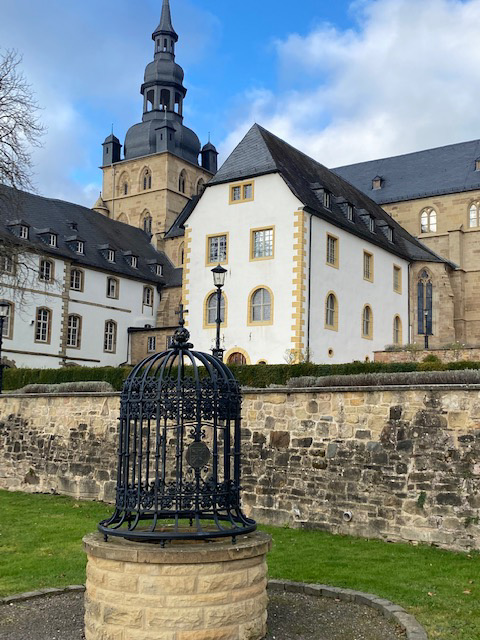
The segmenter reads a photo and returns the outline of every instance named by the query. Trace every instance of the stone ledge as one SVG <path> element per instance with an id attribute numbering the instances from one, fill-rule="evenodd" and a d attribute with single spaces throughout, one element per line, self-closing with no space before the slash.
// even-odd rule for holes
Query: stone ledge
<path id="1" fill-rule="evenodd" d="M 103 534 L 97 532 L 86 535 L 83 539 L 84 550 L 90 555 L 99 558 L 124 562 L 173 565 L 178 564 L 202 564 L 239 561 L 264 555 L 271 549 L 271 537 L 267 534 L 257 531 L 251 534 L 237 536 L 237 542 L 233 545 L 230 539 L 215 540 L 209 543 L 172 543 L 163 548 L 158 545 L 147 545 L 112 536 L 109 542 L 105 542 Z"/>
<path id="2" fill-rule="evenodd" d="M 306 595 L 320 597 L 329 597 L 365 605 L 376 609 L 386 617 L 393 620 L 406 630 L 408 640 L 429 640 L 424 629 L 413 616 L 407 613 L 403 608 L 373 594 L 346 589 L 332 587 L 327 585 L 302 583 L 272 579 L 268 583 L 268 591 L 275 592 L 281 592 L 302 593 Z M 48 588 L 32 592 L 18 594 L 0 599 L 0 605 L 7 605 L 11 603 L 20 602 L 45 596 L 54 595 L 75 591 L 85 591 L 85 585 L 73 585 L 62 588 Z"/>
<path id="3" fill-rule="evenodd" d="M 405 629 L 407 636 L 407 640 L 429 640 L 425 630 L 415 618 L 409 614 L 401 607 L 388 600 L 381 598 L 373 594 L 360 592 L 349 589 L 336 588 L 328 585 L 300 583 L 291 581 L 275 580 L 271 579 L 268 583 L 268 591 L 279 592 L 284 591 L 294 593 L 300 593 L 311 596 L 322 597 L 328 597 L 364 605 L 377 609 L 380 613 Z"/>

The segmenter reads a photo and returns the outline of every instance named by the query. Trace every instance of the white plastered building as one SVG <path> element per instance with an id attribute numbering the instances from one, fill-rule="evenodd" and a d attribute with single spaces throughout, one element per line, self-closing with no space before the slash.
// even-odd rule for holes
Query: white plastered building
<path id="1" fill-rule="evenodd" d="M 185 230 L 185 260 L 183 286 L 183 302 L 188 311 L 187 324 L 196 348 L 207 350 L 212 348 L 216 331 L 215 295 L 211 269 L 220 263 L 227 271 L 223 292 L 221 340 L 227 362 L 248 363 L 283 363 L 307 359 L 319 363 L 337 363 L 373 359 L 373 352 L 391 344 L 409 342 L 409 266 L 413 261 L 444 262 L 409 234 L 372 200 L 323 166 L 255 124 L 209 184 L 188 218 L 179 221 Z"/>

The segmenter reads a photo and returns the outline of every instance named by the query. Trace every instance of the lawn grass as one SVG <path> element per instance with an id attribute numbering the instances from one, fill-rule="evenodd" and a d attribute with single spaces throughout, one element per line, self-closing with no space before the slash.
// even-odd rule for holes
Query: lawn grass
<path id="1" fill-rule="evenodd" d="M 284 528 L 260 527 L 273 536 L 274 546 L 269 556 L 270 577 L 306 582 L 322 583 L 370 592 L 387 598 L 405 607 L 426 627 L 432 640 L 475 640 L 480 638 L 480 588 L 480 555 L 453 553 L 421 545 L 391 544 L 376 540 L 369 540 Z M 0 491 L 0 596 L 46 587 L 83 583 L 85 579 L 85 557 L 81 545 L 81 539 L 85 533 L 95 530 L 97 522 L 110 514 L 112 506 L 93 502 L 77 502 L 66 497 L 17 493 Z"/>

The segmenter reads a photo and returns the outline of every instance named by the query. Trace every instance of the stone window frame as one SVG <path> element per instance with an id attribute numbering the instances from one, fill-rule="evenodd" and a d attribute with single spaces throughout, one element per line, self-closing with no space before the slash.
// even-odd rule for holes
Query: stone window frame
<path id="1" fill-rule="evenodd" d="M 272 290 L 268 286 L 264 285 L 258 285 L 251 291 L 248 297 L 248 307 L 247 326 L 264 326 L 273 325 L 274 321 L 274 295 Z M 254 306 L 261 306 L 261 308 L 268 306 L 264 303 L 261 305 L 254 305 L 253 301 L 256 294 L 262 290 L 267 291 L 270 297 L 270 318 L 267 320 L 254 320 L 253 318 Z M 263 311 L 262 314 L 263 317 Z"/>
<path id="2" fill-rule="evenodd" d="M 328 266 L 339 269 L 339 238 L 331 233 L 327 231 L 326 238 L 326 247 L 325 262 Z"/>
<path id="3" fill-rule="evenodd" d="M 468 228 L 478 228 L 480 225 L 480 201 L 476 200 L 471 202 L 468 208 L 467 216 L 468 220 Z M 475 224 L 472 224 L 472 209 L 474 213 Z"/>
<path id="4" fill-rule="evenodd" d="M 5 324 L 5 320 L 4 318 L 3 329 L 4 331 L 6 325 L 8 328 L 8 331 L 2 335 L 4 340 L 12 340 L 13 338 L 14 325 L 15 311 L 15 304 L 9 300 L 1 300 L 1 302 L 6 303 L 9 309 L 6 315 L 8 319 L 7 325 Z"/>
<path id="5" fill-rule="evenodd" d="M 209 267 L 212 266 L 216 266 L 219 264 L 223 265 L 228 264 L 229 252 L 229 232 L 219 232 L 221 233 L 210 234 L 206 236 L 206 259 L 205 266 Z M 212 261 L 211 258 L 211 241 L 214 239 L 221 238 L 225 236 L 225 260 L 220 260 L 216 259 Z"/>
<path id="6" fill-rule="evenodd" d="M 423 267 L 418 274 L 416 280 L 416 305 L 417 327 L 417 334 L 420 335 L 425 336 L 425 328 L 427 331 L 427 335 L 434 335 L 434 322 L 433 311 L 434 307 L 433 303 L 434 293 L 434 284 L 432 274 L 427 268 Z M 426 328 L 425 325 L 425 310 L 429 311 L 429 317 L 427 317 Z M 422 293 L 421 310 L 420 308 L 420 285 L 422 285 Z"/>
<path id="7" fill-rule="evenodd" d="M 55 273 L 55 263 L 53 260 L 46 258 L 40 258 L 39 264 L 38 281 L 45 283 L 51 283 L 54 281 Z M 47 273 L 45 268 L 48 263 L 49 267 L 49 275 L 48 279 L 42 276 Z"/>
<path id="8" fill-rule="evenodd" d="M 143 306 L 146 306 L 150 308 L 153 308 L 154 304 L 154 290 L 152 286 L 146 285 L 143 288 L 142 302 Z"/>
<path id="9" fill-rule="evenodd" d="M 106 297 L 110 299 L 114 299 L 118 300 L 119 298 L 120 286 L 120 281 L 118 278 L 111 276 L 107 276 L 106 285 Z M 115 284 L 115 291 L 114 295 L 109 295 L 110 287 L 110 283 L 112 282 L 116 283 Z"/>
<path id="10" fill-rule="evenodd" d="M 147 191 L 152 189 L 152 171 L 148 166 L 144 166 L 140 173 L 139 187 L 139 191 Z"/>
<path id="11" fill-rule="evenodd" d="M 206 329 L 214 328 L 216 325 L 216 290 L 211 290 L 205 297 L 203 305 L 203 328 Z M 223 304 L 223 320 L 221 323 L 221 328 L 226 328 L 228 325 L 228 299 L 225 292 L 222 290 L 221 307 L 221 318 L 222 316 L 222 302 Z M 210 311 L 213 311 L 214 315 L 214 320 L 210 323 Z"/>
<path id="12" fill-rule="evenodd" d="M 393 267 L 393 290 L 395 293 L 402 294 L 402 267 L 399 265 L 394 264 Z M 397 283 L 396 280 L 396 274 L 398 274 Z"/>
<path id="13" fill-rule="evenodd" d="M 82 317 L 78 314 L 69 314 L 67 320 L 67 330 L 66 347 L 69 349 L 81 349 L 82 331 L 82 327 L 83 321 Z M 76 344 L 70 344 L 69 341 L 71 328 L 70 325 L 70 320 L 74 318 L 78 321 L 78 326 L 76 329 L 77 335 L 77 339 Z"/>
<path id="14" fill-rule="evenodd" d="M 141 227 L 145 233 L 152 234 L 153 223 L 153 219 L 151 214 L 149 210 L 145 209 L 142 214 L 141 223 Z"/>
<path id="15" fill-rule="evenodd" d="M 156 351 L 156 336 L 147 336 L 147 353 L 155 353 Z"/>
<path id="16" fill-rule="evenodd" d="M 371 251 L 363 250 L 363 279 L 368 282 L 373 283 L 374 281 L 374 255 Z"/>
<path id="17" fill-rule="evenodd" d="M 70 281 L 69 286 L 70 290 L 80 292 L 84 292 L 85 272 L 84 270 L 76 267 L 71 269 L 70 274 Z M 79 288 L 72 287 L 73 275 L 78 272 L 79 276 L 80 284 Z"/>
<path id="18" fill-rule="evenodd" d="M 15 257 L 16 256 L 4 255 L 0 257 L 0 273 L 4 274 L 8 276 L 14 276 L 16 273 L 17 263 Z"/>
<path id="19" fill-rule="evenodd" d="M 324 328 L 328 330 L 334 331 L 338 331 L 339 308 L 337 296 L 334 291 L 329 291 L 325 298 L 324 323 Z M 329 305 L 329 300 L 333 300 L 333 310 Z M 333 312 L 332 322 L 330 324 L 330 317 Z"/>
<path id="20" fill-rule="evenodd" d="M 438 218 L 436 208 L 428 206 L 423 208 L 420 214 L 420 233 L 437 233 L 437 226 Z"/>
<path id="21" fill-rule="evenodd" d="M 393 345 L 403 345 L 403 332 L 402 321 L 400 315 L 396 314 L 393 319 Z"/>
<path id="22" fill-rule="evenodd" d="M 187 174 L 184 168 L 180 172 L 178 180 L 178 191 L 182 194 L 186 194 Z"/>
<path id="23" fill-rule="evenodd" d="M 250 231 L 250 261 L 270 260 L 275 258 L 275 225 L 266 226 L 257 228 L 252 228 Z M 265 232 L 271 232 L 271 255 L 255 255 L 255 240 L 256 234 L 262 233 L 265 234 Z"/>
<path id="24" fill-rule="evenodd" d="M 372 307 L 370 303 L 366 303 L 362 309 L 361 324 L 361 338 L 372 340 L 373 339 L 374 325 L 374 317 Z M 367 331 L 364 330 L 367 328 Z"/>
<path id="25" fill-rule="evenodd" d="M 229 185 L 229 204 L 238 204 L 253 201 L 255 196 L 255 180 L 249 180 Z M 247 189 L 251 189 L 251 196 L 245 198 Z M 237 199 L 237 192 L 239 197 Z"/>
<path id="26" fill-rule="evenodd" d="M 201 195 L 203 192 L 205 188 L 205 181 L 201 176 L 197 181 L 196 185 L 195 190 L 196 195 Z"/>
<path id="27" fill-rule="evenodd" d="M 111 319 L 105 321 L 104 330 L 103 345 L 103 349 L 104 353 L 116 354 L 118 326 L 117 322 Z M 111 348 L 109 348 L 109 341 L 111 337 Z"/>
<path id="28" fill-rule="evenodd" d="M 51 342 L 52 321 L 53 317 L 53 312 L 50 308 L 43 306 L 36 308 L 34 330 L 35 328 L 34 339 L 34 343 L 45 344 L 50 344 Z M 38 336 L 41 321 L 46 323 L 46 339 L 44 340 L 36 337 Z M 47 312 L 47 316 L 46 321 L 39 318 L 41 312 Z"/>

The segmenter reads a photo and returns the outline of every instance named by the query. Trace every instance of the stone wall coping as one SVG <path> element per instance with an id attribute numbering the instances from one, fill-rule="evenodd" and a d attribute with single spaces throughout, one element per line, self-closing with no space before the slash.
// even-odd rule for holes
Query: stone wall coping
<path id="1" fill-rule="evenodd" d="M 208 543 L 204 541 L 187 543 L 188 542 L 174 542 L 166 544 L 163 549 L 160 545 L 129 541 L 123 538 L 110 536 L 108 541 L 104 541 L 104 536 L 99 532 L 87 534 L 83 539 L 83 546 L 86 553 L 98 558 L 124 562 L 173 565 L 178 564 L 206 564 L 248 559 L 264 555 L 269 551 L 272 545 L 272 539 L 270 535 L 258 531 L 251 534 L 238 536 L 234 545 L 230 538 L 212 541 Z"/>
<path id="2" fill-rule="evenodd" d="M 348 386 L 302 387 L 288 387 L 284 386 L 264 388 L 242 387 L 242 391 L 244 395 L 294 394 L 329 393 L 361 392 L 396 391 L 409 391 L 413 390 L 436 391 L 480 391 L 480 384 L 469 384 L 459 383 L 457 384 L 427 384 L 393 385 Z M 120 397 L 120 392 L 64 392 L 60 393 L 22 394 L 4 393 L 0 395 L 0 399 L 27 398 L 41 398 L 86 397 L 90 398 L 99 397 Z"/>
<path id="3" fill-rule="evenodd" d="M 270 579 L 268 583 L 268 591 L 273 592 L 284 592 L 299 593 L 316 597 L 329 597 L 375 608 L 383 615 L 398 624 L 406 630 L 407 640 L 428 640 L 426 631 L 414 617 L 406 612 L 403 608 L 386 599 L 380 598 L 374 594 L 361 592 L 348 589 L 338 588 L 327 585 L 301 583 L 290 581 Z M 46 596 L 58 595 L 68 592 L 85 592 L 85 585 L 73 585 L 61 588 L 47 588 L 32 592 L 18 594 L 0 599 L 0 605 L 12 604 Z"/>

